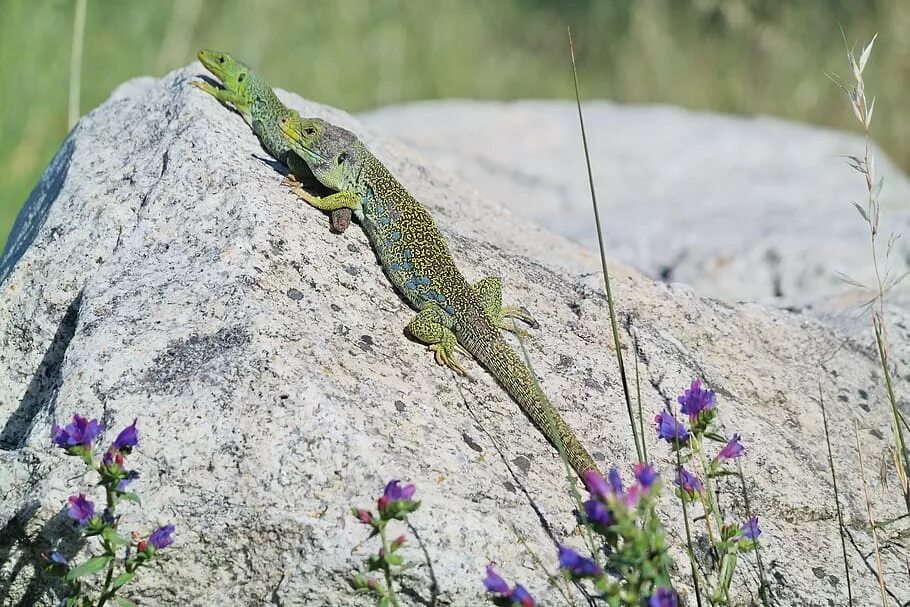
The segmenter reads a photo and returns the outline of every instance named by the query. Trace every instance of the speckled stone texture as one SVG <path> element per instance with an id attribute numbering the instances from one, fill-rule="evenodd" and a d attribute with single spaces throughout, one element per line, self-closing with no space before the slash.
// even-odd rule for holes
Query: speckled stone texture
<path id="1" fill-rule="evenodd" d="M 81 465 L 49 447 L 50 425 L 80 412 L 105 421 L 105 443 L 136 416 L 142 443 L 130 460 L 144 475 L 135 484 L 144 506 L 128 510 L 124 526 L 148 530 L 167 521 L 176 524 L 175 543 L 129 592 L 142 605 L 368 605 L 365 598 L 351 598 L 345 579 L 373 546 L 347 509 L 369 503 L 392 477 L 416 483 L 424 506 L 412 518 L 419 537 L 403 550 L 416 565 L 405 577 L 405 605 L 479 605 L 484 564 L 493 559 L 508 579 L 521 581 L 546 604 L 559 604 L 517 536 L 554 571 L 557 540 L 580 546 L 562 465 L 547 443 L 486 373 L 472 364 L 472 380 L 456 379 L 402 332 L 412 313 L 391 290 L 359 228 L 331 235 L 327 216 L 297 201 L 281 184 L 281 169 L 265 155 L 245 123 L 188 83 L 203 69 L 196 64 L 162 78 L 129 81 L 73 129 L 23 210 L 0 266 L 0 598 L 3 605 L 54 605 L 54 586 L 36 576 L 41 555 L 58 535 L 73 539 L 61 505 L 80 484 Z M 877 521 L 903 513 L 894 481 L 880 487 L 875 470 L 890 444 L 890 428 L 872 343 L 845 337 L 809 316 L 703 298 L 687 287 L 658 284 L 618 264 L 612 266 L 628 370 L 638 358 L 644 416 L 649 419 L 696 376 L 717 390 L 725 431 L 741 433 L 749 453 L 743 462 L 751 503 L 764 529 L 762 557 L 775 606 L 844 604 L 846 591 L 817 397 L 819 381 L 828 409 L 845 514 L 856 548 L 849 548 L 857 604 L 874 604 L 877 599 L 852 423 L 857 418 Z M 365 129 L 346 114 L 283 93 L 290 106 L 355 129 L 436 217 L 469 279 L 502 275 L 506 301 L 524 304 L 542 324 L 526 344 L 544 388 L 603 466 L 630 464 L 634 452 L 614 357 L 606 304 L 594 260 L 586 250 L 540 228 L 431 165 L 387 135 Z M 882 533 L 883 560 L 900 602 L 910 600 L 897 534 L 908 532 L 906 519 Z M 662 503 L 682 592 L 687 583 L 679 508 L 669 491 Z M 757 569 L 752 555 L 742 561 L 736 603 L 755 601 Z M 734 521 L 747 518 L 737 483 L 721 481 L 721 499 Z M 664 471 L 670 464 L 669 452 L 648 433 L 649 452 Z M 897 378 L 897 392 L 907 394 L 907 381 Z"/>

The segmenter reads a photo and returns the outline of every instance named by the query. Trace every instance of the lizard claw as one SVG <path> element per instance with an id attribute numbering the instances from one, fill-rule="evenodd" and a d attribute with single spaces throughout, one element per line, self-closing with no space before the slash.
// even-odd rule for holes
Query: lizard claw
<path id="1" fill-rule="evenodd" d="M 282 181 L 282 185 L 288 187 L 291 193 L 293 193 L 298 199 L 306 202 L 310 202 L 309 198 L 310 194 L 306 191 L 300 181 L 295 178 L 292 174 L 287 174 Z"/>
<path id="2" fill-rule="evenodd" d="M 470 352 L 466 349 L 459 343 L 456 342 L 455 347 L 455 351 L 459 353 L 467 358 L 472 358 L 472 356 Z"/>
<path id="3" fill-rule="evenodd" d="M 435 361 L 441 366 L 447 366 L 458 374 L 463 376 L 467 376 L 467 372 L 461 364 L 454 358 L 451 347 L 448 348 L 440 343 L 428 345 L 428 350 L 434 352 Z"/>

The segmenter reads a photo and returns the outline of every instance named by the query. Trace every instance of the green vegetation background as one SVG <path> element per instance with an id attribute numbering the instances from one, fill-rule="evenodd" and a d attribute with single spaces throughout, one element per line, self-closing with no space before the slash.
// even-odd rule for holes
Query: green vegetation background
<path id="1" fill-rule="evenodd" d="M 573 25 L 584 97 L 636 103 L 670 103 L 698 109 L 746 114 L 771 114 L 824 125 L 853 129 L 853 117 L 842 93 L 824 74 L 843 74 L 845 48 L 840 27 L 857 45 L 880 33 L 866 79 L 877 95 L 875 137 L 901 166 L 910 169 L 910 125 L 906 97 L 910 81 L 910 0 L 388 0 L 88 0 L 80 106 L 83 113 L 99 105 L 119 83 L 139 75 L 159 75 L 190 62 L 200 46 L 228 50 L 262 72 L 273 84 L 318 101 L 356 111 L 409 100 L 455 97 L 485 99 L 570 98 L 573 94 L 564 26 Z M 4 242 L 16 214 L 67 132 L 67 94 L 75 0 L 0 0 L 0 242 Z"/>

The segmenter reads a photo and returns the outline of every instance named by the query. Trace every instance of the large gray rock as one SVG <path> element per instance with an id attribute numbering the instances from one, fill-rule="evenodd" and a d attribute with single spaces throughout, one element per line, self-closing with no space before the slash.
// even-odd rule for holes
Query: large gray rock
<path id="1" fill-rule="evenodd" d="M 845 155 L 861 155 L 864 146 L 861 136 L 764 117 L 747 118 L 690 111 L 668 106 L 626 106 L 594 101 L 584 105 L 586 128 L 608 252 L 657 280 L 688 282 L 702 293 L 731 301 L 762 301 L 781 306 L 810 306 L 827 313 L 852 308 L 865 296 L 843 282 L 842 274 L 868 283 L 873 279 L 867 226 L 849 203 L 866 203 L 863 177 L 848 167 Z M 509 103 L 460 101 L 438 101 L 393 106 L 361 116 L 367 125 L 392 133 L 443 167 L 475 185 L 483 194 L 596 252 L 597 242 L 575 103 L 524 101 Z M 891 232 L 910 232 L 910 182 L 879 149 L 875 149 L 877 174 L 884 178 L 881 248 Z M 905 270 L 910 249 L 903 239 L 897 245 L 893 268 Z M 876 128 L 899 117 L 876 116 Z"/>
<path id="2" fill-rule="evenodd" d="M 145 605 L 367 605 L 351 596 L 344 580 L 372 547 L 347 508 L 369 504 L 391 477 L 416 482 L 424 506 L 412 518 L 420 539 L 404 551 L 417 566 L 407 574 L 407 604 L 482 605 L 480 578 L 489 559 L 549 604 L 558 604 L 523 545 L 536 552 L 550 571 L 555 570 L 555 541 L 578 543 L 563 468 L 553 451 L 485 372 L 472 365 L 473 381 L 455 379 L 401 332 L 412 314 L 388 286 L 360 229 L 331 235 L 326 216 L 295 200 L 243 121 L 188 84 L 198 64 L 156 80 L 139 78 L 124 85 L 74 128 L 25 207 L 3 259 L 0 298 L 0 594 L 9 605 L 54 605 L 53 588 L 35 575 L 56 534 L 70 535 L 61 512 L 65 497 L 81 487 L 81 464 L 48 447 L 51 424 L 79 412 L 100 418 L 113 432 L 138 416 L 142 447 L 131 457 L 144 476 L 135 484 L 144 506 L 130 511 L 125 524 L 146 530 L 168 521 L 177 525 L 176 543 L 130 592 Z M 817 396 L 819 382 L 831 417 L 834 456 L 847 524 L 855 544 L 849 553 L 858 605 L 877 601 L 852 422 L 857 419 L 869 475 L 892 441 L 875 356 L 869 343 L 847 339 L 807 316 L 701 298 L 686 287 L 661 285 L 615 263 L 612 268 L 628 369 L 638 357 L 644 416 L 649 419 L 696 376 L 717 390 L 726 432 L 741 432 L 749 453 L 743 463 L 753 511 L 761 516 L 765 573 L 776 605 L 843 604 L 845 585 Z M 523 219 L 338 111 L 282 94 L 301 113 L 325 117 L 355 129 L 437 218 L 467 276 L 502 275 L 506 299 L 526 305 L 542 324 L 526 344 L 544 388 L 604 466 L 631 463 L 633 452 L 599 276 L 575 272 L 595 266 L 589 253 Z M 898 540 L 907 520 L 883 532 L 883 562 L 895 580 L 889 590 L 901 601 L 910 600 Z M 681 589 L 688 587 L 680 509 L 669 489 L 661 501 Z M 892 519 L 903 512 L 895 485 L 872 483 L 875 519 Z M 757 570 L 752 556 L 743 561 L 735 595 L 740 605 L 755 599 Z M 747 518 L 737 483 L 721 482 L 721 499 L 732 521 Z M 648 451 L 664 471 L 672 459 L 648 432 Z M 897 377 L 898 394 L 906 394 L 907 380 Z"/>

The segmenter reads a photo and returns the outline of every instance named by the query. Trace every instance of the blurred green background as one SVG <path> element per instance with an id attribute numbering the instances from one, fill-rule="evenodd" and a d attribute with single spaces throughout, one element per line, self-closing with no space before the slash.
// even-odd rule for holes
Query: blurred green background
<path id="1" fill-rule="evenodd" d="M 430 0 L 88 0 L 80 104 L 82 114 L 99 105 L 120 82 L 141 75 L 159 75 L 193 60 L 199 46 L 228 50 L 260 71 L 275 85 L 352 112 L 409 100 L 451 97 L 486 99 L 570 98 L 573 94 L 564 26 L 573 25 L 583 96 L 635 103 L 661 102 L 721 112 L 772 114 L 818 124 L 854 129 L 854 119 L 841 91 L 824 74 L 847 75 L 841 26 L 850 42 L 860 48 L 876 31 L 879 35 L 866 76 L 868 90 L 877 97 L 873 135 L 902 167 L 910 169 L 910 126 L 906 98 L 910 83 L 910 0 Z M 0 0 L 0 207 L 0 242 L 4 242 L 17 212 L 67 132 L 68 87 L 75 0 Z"/>

